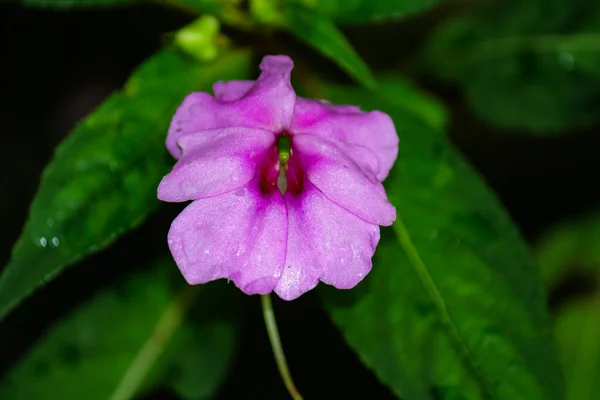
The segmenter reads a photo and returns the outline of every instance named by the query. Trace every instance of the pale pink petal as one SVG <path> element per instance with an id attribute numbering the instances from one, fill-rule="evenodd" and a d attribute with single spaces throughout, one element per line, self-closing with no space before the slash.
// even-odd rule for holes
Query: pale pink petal
<path id="1" fill-rule="evenodd" d="M 345 148 L 331 141 L 311 135 L 299 135 L 293 137 L 293 146 L 304 170 L 305 178 L 309 181 L 330 200 L 370 223 L 386 226 L 391 225 L 396 216 L 395 208 L 387 199 L 383 185 L 373 176 L 365 173 L 364 169 L 359 166 L 349 154 L 345 152 Z"/>
<path id="2" fill-rule="evenodd" d="M 392 119 L 386 114 L 378 111 L 366 112 L 360 112 L 355 106 L 334 106 L 322 101 L 316 101 L 297 97 L 294 110 L 294 115 L 290 129 L 293 134 L 307 134 L 358 145 L 368 148 L 379 158 L 379 170 L 376 177 L 381 181 L 385 179 L 394 163 L 398 153 L 398 144 L 399 140 Z"/>
<path id="3" fill-rule="evenodd" d="M 341 289 L 350 289 L 359 283 L 370 271 L 372 264 L 371 260 L 379 239 L 379 227 L 365 221 L 329 200 L 311 184 L 307 182 L 303 192 L 297 195 L 286 193 L 285 197 L 288 213 L 288 239 L 286 259 L 281 277 L 275 289 L 276 293 L 285 300 L 292 300 L 315 287 L 319 280 Z"/>
<path id="4" fill-rule="evenodd" d="M 237 100 L 246 95 L 251 88 L 255 85 L 255 81 L 246 80 L 244 81 L 238 80 L 240 81 L 225 81 L 227 82 L 220 81 L 213 84 L 213 91 L 216 99 L 226 102 Z"/>
<path id="5" fill-rule="evenodd" d="M 258 187 L 257 182 L 253 181 L 247 185 L 237 190 L 218 196 L 194 201 L 173 221 L 168 236 L 169 247 L 175 260 L 187 282 L 191 284 L 199 284 L 222 278 L 229 279 L 246 294 L 266 294 L 273 291 L 279 280 L 286 253 L 287 229 L 286 210 L 282 196 L 278 192 L 268 196 L 263 194 Z"/>
<path id="6" fill-rule="evenodd" d="M 178 202 L 196 199 L 218 195 L 245 185 L 256 175 L 257 166 L 265 156 L 266 152 L 274 145 L 275 137 L 272 133 L 258 129 L 240 128 L 226 128 L 206 132 L 202 135 L 189 134 L 180 138 L 178 142 L 183 154 L 170 173 L 163 178 L 158 187 L 158 198 L 163 201 Z"/>
<path id="7" fill-rule="evenodd" d="M 288 56 L 268 56 L 263 58 L 260 68 L 262 73 L 253 86 L 240 98 L 232 100 L 245 89 L 244 84 L 236 83 L 229 88 L 222 84 L 218 89 L 218 96 L 214 98 L 206 93 L 193 93 L 186 97 L 173 118 L 167 135 L 166 146 L 173 156 L 178 159 L 181 155 L 181 151 L 177 144 L 178 139 L 182 136 L 191 133 L 202 134 L 202 131 L 228 127 L 244 127 L 264 129 L 274 133 L 278 133 L 289 128 L 294 110 L 295 94 L 290 82 L 290 74 L 294 64 Z"/>

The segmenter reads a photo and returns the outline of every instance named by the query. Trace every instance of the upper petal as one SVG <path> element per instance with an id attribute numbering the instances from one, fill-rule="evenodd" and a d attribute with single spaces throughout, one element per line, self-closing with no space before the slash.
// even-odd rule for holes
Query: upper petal
<path id="1" fill-rule="evenodd" d="M 345 150 L 348 146 L 340 146 L 340 144 L 311 135 L 299 135 L 293 137 L 293 147 L 299 159 L 305 174 L 305 178 L 309 181 L 329 199 L 368 222 L 375 224 L 387 226 L 392 224 L 396 217 L 395 207 L 387 200 L 384 188 L 380 182 L 363 167 L 359 166 Z"/>
<path id="2" fill-rule="evenodd" d="M 255 85 L 255 81 L 245 80 L 240 80 L 236 81 L 220 81 L 213 84 L 213 91 L 216 99 L 226 102 L 237 100 L 246 95 L 251 88 Z"/>
<path id="3" fill-rule="evenodd" d="M 398 146 L 399 140 L 392 119 L 386 114 L 378 111 L 362 112 L 355 106 L 346 106 L 332 105 L 322 101 L 318 101 L 301 98 L 297 98 L 294 109 L 294 115 L 290 129 L 294 134 L 307 134 L 359 145 L 372 150 L 379 160 L 379 170 L 376 177 L 381 181 L 385 179 L 394 163 L 398 153 Z"/>
<path id="4" fill-rule="evenodd" d="M 178 142 L 183 154 L 170 173 L 163 178 L 158 187 L 158 198 L 163 201 L 178 202 L 218 195 L 246 184 L 255 176 L 258 164 L 264 157 L 268 149 L 273 146 L 276 137 L 269 132 L 257 129 L 241 128 L 226 128 L 206 132 L 202 135 L 189 134 L 181 137 Z"/>
<path id="5" fill-rule="evenodd" d="M 229 127 L 244 127 L 264 129 L 276 133 L 289 128 L 293 112 L 296 97 L 290 82 L 290 74 L 293 67 L 293 61 L 288 56 L 266 56 L 260 65 L 262 72 L 258 79 L 250 85 L 247 81 L 237 81 L 216 83 L 214 87 L 216 98 L 206 93 L 193 93 L 187 96 L 176 112 L 171 122 L 166 142 L 166 146 L 173 156 L 177 158 L 181 157 L 181 151 L 177 144 L 178 139 L 185 134 L 196 133 L 207 130 Z"/>
<path id="6" fill-rule="evenodd" d="M 289 218 L 287 250 L 283 271 L 274 291 L 283 299 L 292 300 L 315 287 L 319 280 L 341 289 L 348 289 L 353 287 L 367 275 L 372 265 L 372 257 L 379 239 L 379 226 L 367 222 L 332 202 L 308 182 L 301 194 L 295 195 L 286 192 L 285 199 Z"/>
<path id="7" fill-rule="evenodd" d="M 286 209 L 280 194 L 266 196 L 259 190 L 254 181 L 239 189 L 219 196 L 194 201 L 173 221 L 168 236 L 169 247 L 176 262 L 187 282 L 191 284 L 198 284 L 221 278 L 232 280 L 245 294 L 266 294 L 273 291 L 280 277 L 286 251 L 287 231 Z"/>

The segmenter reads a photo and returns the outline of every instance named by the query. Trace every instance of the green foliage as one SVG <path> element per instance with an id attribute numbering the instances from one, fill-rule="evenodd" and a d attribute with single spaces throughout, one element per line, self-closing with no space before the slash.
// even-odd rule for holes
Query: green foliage
<path id="1" fill-rule="evenodd" d="M 555 334 L 566 380 L 566 395 L 565 400 L 596 400 L 600 391 L 600 297 L 596 296 L 592 298 L 579 301 L 573 304 L 569 304 L 567 308 L 561 311 L 555 322 Z"/>
<path id="2" fill-rule="evenodd" d="M 51 279 L 65 267 L 113 242 L 122 233 L 136 226 L 157 207 L 156 190 L 159 181 L 172 165 L 164 149 L 164 142 L 170 118 L 185 95 L 194 90 L 209 90 L 212 83 L 218 80 L 244 77 L 249 69 L 249 53 L 237 52 L 225 55 L 212 64 L 199 64 L 173 50 L 165 50 L 154 56 L 132 75 L 123 92 L 113 94 L 93 113 L 81 123 L 57 149 L 54 157 L 43 173 L 40 186 L 31 206 L 29 219 L 13 251 L 12 258 L 0 278 L 0 316 L 5 314 L 37 286 Z"/>
<path id="3" fill-rule="evenodd" d="M 313 9 L 317 12 L 329 17 L 337 22 L 348 23 L 362 23 L 373 21 L 396 18 L 402 18 L 428 9 L 439 2 L 439 0 L 291 0 L 287 0 L 291 2 L 300 2 Z"/>
<path id="4" fill-rule="evenodd" d="M 600 59 L 598 55 L 600 39 L 600 3 L 583 0 L 538 0 L 528 1 L 511 0 L 507 1 L 488 2 L 486 7 L 461 17 L 452 17 L 442 25 L 433 38 L 428 53 L 429 66 L 433 73 L 459 83 L 468 94 L 471 106 L 477 114 L 492 123 L 508 129 L 527 130 L 536 133 L 550 133 L 588 125 L 600 121 L 600 115 L 597 111 L 597 101 L 600 96 Z"/>
<path id="5" fill-rule="evenodd" d="M 223 285 L 216 284 L 209 287 L 184 287 L 177 292 L 170 283 L 168 272 L 177 270 L 172 262 L 159 262 L 154 268 L 131 274 L 118 286 L 102 290 L 52 326 L 10 372 L 0 387 L 0 398 L 7 399 L 118 400 L 131 398 L 135 393 L 160 386 L 169 387 L 186 399 L 204 399 L 212 395 L 222 382 L 235 349 L 235 325 L 231 319 L 232 293 Z M 206 304 L 207 299 L 218 302 L 218 317 L 214 306 L 195 309 L 191 304 Z"/>
<path id="6" fill-rule="evenodd" d="M 538 242 L 536 249 L 536 253 L 541 269 L 541 274 L 548 288 L 554 285 L 571 270 L 589 271 L 600 278 L 600 232 L 600 213 L 596 212 L 591 214 L 561 223 L 549 230 Z"/>
<path id="7" fill-rule="evenodd" d="M 399 158 L 386 183 L 389 198 L 397 207 L 397 220 L 392 230 L 384 230 L 383 239 L 375 255 L 373 270 L 361 285 L 350 292 L 332 291 L 325 293 L 325 304 L 347 341 L 360 357 L 399 397 L 412 400 L 438 399 L 561 400 L 563 391 L 560 371 L 551 341 L 551 326 L 545 308 L 545 300 L 537 269 L 521 238 L 499 203 L 484 183 L 445 138 L 438 122 L 426 121 L 422 116 L 432 114 L 435 121 L 443 120 L 443 116 L 417 96 L 395 96 L 408 91 L 405 84 L 388 79 L 384 90 L 375 92 L 322 85 L 319 96 L 338 103 L 359 104 L 365 109 L 380 109 L 392 116 L 401 138 Z"/>
<path id="8" fill-rule="evenodd" d="M 320 16 L 309 10 L 301 7 L 290 7 L 284 11 L 282 25 L 294 35 L 308 44 L 315 48 L 320 52 L 337 63 L 347 72 L 363 85 L 371 88 L 377 85 L 371 73 L 369 68 L 351 46 L 343 35 L 335 26 L 331 20 L 325 17 Z"/>

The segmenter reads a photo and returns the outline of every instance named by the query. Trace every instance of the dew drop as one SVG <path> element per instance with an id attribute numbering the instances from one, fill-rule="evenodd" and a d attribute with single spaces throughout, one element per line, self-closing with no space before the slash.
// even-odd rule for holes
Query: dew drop
<path id="1" fill-rule="evenodd" d="M 52 240 L 52 244 L 54 247 L 58 247 L 60 243 L 59 239 L 57 238 L 59 237 L 53 237 Z"/>
<path id="2" fill-rule="evenodd" d="M 53 227 L 54 225 L 54 219 L 52 217 L 48 217 L 50 218 L 47 218 L 46 222 L 49 227 Z"/>
<path id="3" fill-rule="evenodd" d="M 41 237 L 43 238 L 40 238 L 39 242 L 42 247 L 46 247 L 47 245 L 47 239 L 45 237 Z"/>

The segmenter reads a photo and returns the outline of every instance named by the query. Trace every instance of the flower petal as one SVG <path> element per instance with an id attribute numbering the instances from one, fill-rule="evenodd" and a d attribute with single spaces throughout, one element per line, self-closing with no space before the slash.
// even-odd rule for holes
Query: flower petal
<path id="1" fill-rule="evenodd" d="M 372 264 L 371 260 L 380 236 L 378 226 L 365 221 L 330 201 L 309 182 L 299 195 L 286 194 L 285 199 L 289 217 L 287 253 L 282 275 L 274 291 L 283 299 L 292 300 L 315 287 L 319 280 L 341 289 L 350 289 L 360 282 L 370 271 Z"/>
<path id="2" fill-rule="evenodd" d="M 226 102 L 237 100 L 246 95 L 251 88 L 255 85 L 255 81 L 245 80 L 244 81 L 240 80 L 241 81 L 229 81 L 225 82 L 221 81 L 213 84 L 213 91 L 216 99 Z"/>
<path id="3" fill-rule="evenodd" d="M 178 144 L 183 151 L 183 155 L 170 173 L 163 178 L 158 187 L 158 198 L 163 201 L 180 202 L 218 195 L 245 185 L 255 176 L 258 163 L 263 159 L 268 149 L 274 145 L 275 135 L 263 130 L 244 128 L 226 128 L 207 132 L 201 135 L 189 134 L 180 138 Z"/>
<path id="4" fill-rule="evenodd" d="M 220 83 L 215 86 L 216 99 L 206 93 L 192 93 L 185 98 L 172 120 L 167 137 L 166 144 L 168 149 L 176 159 L 182 155 L 177 143 L 181 136 L 191 133 L 198 133 L 205 130 L 229 127 L 239 127 L 260 128 L 275 133 L 281 132 L 289 127 L 293 113 L 296 95 L 290 84 L 290 74 L 293 67 L 293 61 L 288 56 L 265 56 L 260 66 L 261 74 L 251 88 L 247 88 L 247 83 L 243 81 L 234 81 L 227 83 Z"/>
<path id="5" fill-rule="evenodd" d="M 370 223 L 387 226 L 392 224 L 396 216 L 395 208 L 387 199 L 383 186 L 375 177 L 366 173 L 345 150 L 349 145 L 340 146 L 334 142 L 310 135 L 299 135 L 293 137 L 292 147 L 296 150 L 305 174 L 305 178 L 309 181 L 330 200 Z"/>
<path id="6" fill-rule="evenodd" d="M 332 105 L 322 101 L 318 101 L 301 98 L 297 98 L 294 109 L 294 115 L 290 129 L 293 134 L 308 134 L 332 140 L 336 140 L 363 146 L 373 151 L 379 160 L 379 170 L 376 177 L 381 181 L 385 179 L 394 163 L 398 153 L 398 144 L 399 140 L 392 119 L 386 114 L 378 111 L 366 112 L 360 112 L 357 107 L 351 106 Z"/>
<path id="7" fill-rule="evenodd" d="M 281 195 L 277 193 L 271 196 L 264 195 L 259 189 L 256 182 L 252 181 L 243 188 L 218 196 L 194 201 L 173 221 L 168 236 L 169 247 L 175 260 L 187 282 L 191 284 L 198 284 L 221 278 L 231 279 L 245 294 L 266 294 L 272 292 L 280 278 L 286 251 L 287 229 L 286 209 Z"/>

